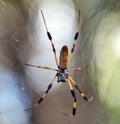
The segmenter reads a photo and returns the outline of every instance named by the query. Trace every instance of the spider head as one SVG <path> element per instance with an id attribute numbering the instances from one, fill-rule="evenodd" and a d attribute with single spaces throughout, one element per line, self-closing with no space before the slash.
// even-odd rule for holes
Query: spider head
<path id="1" fill-rule="evenodd" d="M 68 75 L 66 71 L 66 69 L 64 69 L 60 68 L 57 74 L 57 80 L 58 84 L 60 82 L 66 82 L 67 80 L 67 75 Z"/>

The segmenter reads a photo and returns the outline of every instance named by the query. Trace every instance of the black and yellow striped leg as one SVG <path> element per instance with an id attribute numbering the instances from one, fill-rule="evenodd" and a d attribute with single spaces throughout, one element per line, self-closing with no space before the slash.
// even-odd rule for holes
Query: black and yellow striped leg
<path id="1" fill-rule="evenodd" d="M 54 46 L 54 45 L 51 34 L 50 33 L 48 30 L 47 26 L 44 15 L 42 9 L 41 12 L 43 19 L 46 29 L 48 38 L 49 39 L 52 46 L 52 47 L 54 54 L 56 63 L 58 68 L 59 68 L 58 60 L 57 59 L 56 50 Z"/>
<path id="2" fill-rule="evenodd" d="M 38 101 L 34 106 L 35 107 L 39 105 L 43 100 L 46 96 L 50 89 L 51 89 L 54 82 L 57 76 L 56 74 L 53 79 L 50 84 L 49 84 L 47 89 L 40 99 Z"/>
<path id="3" fill-rule="evenodd" d="M 75 116 L 76 112 L 76 107 L 77 103 L 76 105 L 77 100 L 76 99 L 76 95 L 71 83 L 69 79 L 67 79 L 67 82 L 70 88 L 71 93 L 73 98 L 74 98 L 74 102 L 73 107 L 72 114 L 68 114 L 68 116 Z"/>
<path id="4" fill-rule="evenodd" d="M 72 78 L 71 76 L 68 76 L 68 78 L 74 85 L 76 89 L 77 89 L 84 100 L 89 101 L 88 99 L 80 89 L 77 84 Z"/>
<path id="5" fill-rule="evenodd" d="M 32 67 L 45 69 L 49 70 L 58 71 L 58 69 L 50 68 L 52 67 L 41 66 L 28 64 L 24 64 L 27 66 L 31 66 Z"/>
<path id="6" fill-rule="evenodd" d="M 50 84 L 49 84 L 47 89 L 40 99 L 39 99 L 37 103 L 32 106 L 32 107 L 25 110 L 26 111 L 28 111 L 38 106 L 43 100 L 46 96 L 50 89 L 51 89 L 54 82 L 57 76 L 56 74 L 53 79 Z"/>
<path id="7" fill-rule="evenodd" d="M 76 45 L 76 42 L 78 38 L 80 30 L 80 9 L 79 11 L 78 24 L 77 28 L 77 32 L 75 34 L 73 44 L 70 55 L 68 63 L 69 64 L 72 58 L 73 53 Z"/>

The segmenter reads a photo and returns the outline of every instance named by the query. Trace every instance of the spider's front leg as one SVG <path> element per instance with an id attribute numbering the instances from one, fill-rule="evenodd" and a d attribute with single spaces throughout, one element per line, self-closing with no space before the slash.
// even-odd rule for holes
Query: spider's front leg
<path id="1" fill-rule="evenodd" d="M 74 100 L 72 112 L 72 114 L 61 113 L 67 116 L 73 117 L 74 115 L 75 117 L 76 112 L 76 108 L 77 102 L 76 104 L 77 101 L 75 92 L 69 79 L 67 77 L 67 82 L 69 86 L 71 93 L 72 96 Z"/>
<path id="2" fill-rule="evenodd" d="M 47 89 L 40 99 L 39 99 L 37 103 L 32 106 L 32 107 L 25 110 L 26 111 L 28 111 L 38 106 L 43 100 L 46 96 L 50 89 L 51 89 L 54 82 L 57 76 L 57 74 L 56 74 L 50 84 L 49 84 Z"/>
<path id="3" fill-rule="evenodd" d="M 68 79 L 73 83 L 75 87 L 79 92 L 83 99 L 87 101 L 92 101 L 93 97 L 92 96 L 89 100 L 85 95 L 80 89 L 77 84 L 72 78 L 71 76 L 68 76 Z"/>

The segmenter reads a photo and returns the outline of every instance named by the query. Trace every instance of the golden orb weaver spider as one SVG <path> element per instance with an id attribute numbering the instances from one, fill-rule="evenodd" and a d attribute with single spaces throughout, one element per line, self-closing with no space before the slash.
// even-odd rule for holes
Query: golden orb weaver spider
<path id="1" fill-rule="evenodd" d="M 61 48 L 60 53 L 59 64 L 58 62 L 56 54 L 56 50 L 53 42 L 52 37 L 49 31 L 48 30 L 48 29 L 45 19 L 42 9 L 41 11 L 42 17 L 44 22 L 48 38 L 50 41 L 54 55 L 56 64 L 57 65 L 57 69 L 56 69 L 49 67 L 33 65 L 29 64 L 25 64 L 25 65 L 30 66 L 37 68 L 47 69 L 48 70 L 52 70 L 57 72 L 54 77 L 53 79 L 48 86 L 47 90 L 45 92 L 42 96 L 38 101 L 36 104 L 34 104 L 31 108 L 24 110 L 26 111 L 34 108 L 38 106 L 43 100 L 46 96 L 49 91 L 52 87 L 53 83 L 54 83 L 56 78 L 57 78 L 57 82 L 64 82 L 68 83 L 69 89 L 70 87 L 71 94 L 74 100 L 72 112 L 72 114 L 67 114 L 63 113 L 64 115 L 71 116 L 75 116 L 76 112 L 76 103 L 77 101 L 75 92 L 72 85 L 74 85 L 74 87 L 78 90 L 80 94 L 84 99 L 84 100 L 89 101 L 82 91 L 80 89 L 77 84 L 73 79 L 68 73 L 68 72 L 72 70 L 72 71 L 76 72 L 74 71 L 79 71 L 80 69 L 81 68 L 73 69 L 68 69 L 68 67 L 72 58 L 73 53 L 75 48 L 76 42 L 78 38 L 80 30 L 80 11 L 79 9 L 78 25 L 77 32 L 75 34 L 72 48 L 70 54 L 69 59 L 68 56 L 68 47 L 65 45 Z"/>

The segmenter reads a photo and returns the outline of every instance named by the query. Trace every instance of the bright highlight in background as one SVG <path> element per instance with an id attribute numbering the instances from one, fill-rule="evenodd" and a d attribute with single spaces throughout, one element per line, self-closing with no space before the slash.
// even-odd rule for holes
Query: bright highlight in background
<path id="1" fill-rule="evenodd" d="M 0 124 L 29 124 L 28 121 L 29 123 L 28 118 L 28 116 L 24 110 L 25 108 L 24 103 L 25 105 L 25 101 L 23 102 L 23 98 L 25 100 L 25 99 L 26 95 L 24 94 L 23 93 L 20 88 L 17 84 L 18 84 L 16 78 L 16 76 L 10 71 L 3 68 L 0 68 Z M 26 100 L 27 102 L 27 99 Z"/>

